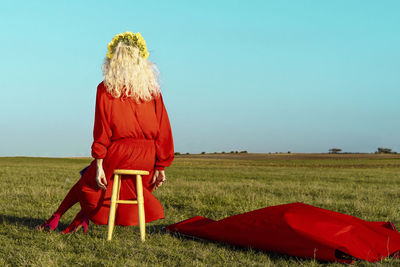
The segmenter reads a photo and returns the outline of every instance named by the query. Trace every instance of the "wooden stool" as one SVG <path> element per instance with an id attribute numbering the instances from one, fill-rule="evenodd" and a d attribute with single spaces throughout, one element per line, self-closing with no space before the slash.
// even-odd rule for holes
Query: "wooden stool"
<path id="1" fill-rule="evenodd" d="M 109 216 L 108 229 L 108 236 L 107 240 L 111 240 L 114 227 L 117 204 L 121 203 L 122 204 L 138 204 L 138 215 L 140 231 L 141 239 L 143 242 L 145 239 L 145 220 L 144 205 L 143 194 L 142 175 L 149 175 L 149 171 L 138 170 L 134 170 L 114 169 L 114 181 L 111 199 L 111 203 Z M 119 196 L 121 184 L 121 175 L 136 175 L 136 188 L 137 200 L 119 200 Z"/>

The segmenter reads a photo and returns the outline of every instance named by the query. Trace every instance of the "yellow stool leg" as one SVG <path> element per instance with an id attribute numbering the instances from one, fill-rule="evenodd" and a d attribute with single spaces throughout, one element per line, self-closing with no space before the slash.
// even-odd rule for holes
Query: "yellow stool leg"
<path id="1" fill-rule="evenodd" d="M 119 175 L 119 179 L 117 191 L 117 195 L 116 199 L 117 201 L 120 200 L 120 196 L 119 198 L 120 194 L 120 190 L 122 182 L 122 175 Z"/>
<path id="2" fill-rule="evenodd" d="M 117 195 L 119 195 L 117 191 L 119 187 L 120 179 L 120 175 L 116 174 L 115 173 L 114 178 L 113 188 L 112 192 L 110 210 L 108 226 L 108 236 L 107 240 L 111 240 L 114 227 L 115 220 Z"/>
<path id="3" fill-rule="evenodd" d="M 145 241 L 145 220 L 144 203 L 143 194 L 142 179 L 141 175 L 136 175 L 136 183 L 137 193 L 138 211 L 139 223 L 140 231 L 141 241 Z"/>

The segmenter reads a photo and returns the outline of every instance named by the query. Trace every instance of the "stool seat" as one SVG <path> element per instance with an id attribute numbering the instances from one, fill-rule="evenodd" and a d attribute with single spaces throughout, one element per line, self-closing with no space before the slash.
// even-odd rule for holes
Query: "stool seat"
<path id="1" fill-rule="evenodd" d="M 136 170 L 120 169 L 115 169 L 114 172 L 114 174 L 125 175 L 149 175 L 149 172 L 148 171 L 140 170 Z"/>
<path id="2" fill-rule="evenodd" d="M 141 240 L 145 242 L 145 220 L 144 205 L 143 192 L 142 175 L 149 175 L 149 171 L 140 170 L 118 169 L 114 169 L 114 180 L 111 201 L 109 217 L 108 228 L 108 235 L 107 240 L 111 240 L 115 222 L 115 216 L 116 212 L 117 204 L 138 204 L 138 215 Z M 136 188 L 137 200 L 120 200 L 119 195 L 121 184 L 121 175 L 132 175 L 136 176 Z"/>

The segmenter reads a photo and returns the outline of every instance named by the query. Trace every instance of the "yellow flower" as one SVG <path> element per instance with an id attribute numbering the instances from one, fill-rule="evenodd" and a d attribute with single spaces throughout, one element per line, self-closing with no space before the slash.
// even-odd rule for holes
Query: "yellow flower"
<path id="1" fill-rule="evenodd" d="M 114 49 L 119 42 L 124 42 L 125 44 L 134 46 L 138 48 L 139 48 L 141 56 L 146 59 L 149 55 L 146 44 L 145 40 L 143 38 L 140 33 L 133 33 L 128 31 L 124 33 L 120 33 L 114 36 L 114 37 L 108 45 L 107 47 L 109 52 L 107 52 L 107 57 L 110 58 L 112 57 Z"/>

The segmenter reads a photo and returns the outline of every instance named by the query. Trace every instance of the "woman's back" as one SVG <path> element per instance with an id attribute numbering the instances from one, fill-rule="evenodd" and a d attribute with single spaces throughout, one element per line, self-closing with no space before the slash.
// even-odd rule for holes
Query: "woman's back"
<path id="1" fill-rule="evenodd" d="M 165 107 L 161 95 L 148 102 L 137 103 L 133 99 L 124 97 L 115 98 L 106 91 L 104 83 L 102 81 L 98 86 L 97 91 L 94 132 L 93 130 L 94 140 L 92 147 L 92 155 L 96 158 L 103 158 L 107 149 L 112 142 L 122 139 L 141 139 L 154 140 L 158 146 L 162 146 L 172 144 L 172 135 L 169 121 Z M 168 147 L 162 151 L 171 151 Z M 166 158 L 160 155 L 159 159 Z M 168 157 L 173 157 L 173 155 L 168 155 Z"/>

